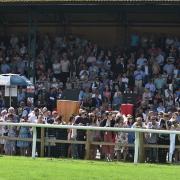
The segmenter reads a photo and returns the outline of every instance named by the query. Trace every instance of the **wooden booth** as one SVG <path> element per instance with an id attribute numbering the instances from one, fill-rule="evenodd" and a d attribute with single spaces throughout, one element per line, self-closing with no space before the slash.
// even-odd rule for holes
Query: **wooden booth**
<path id="1" fill-rule="evenodd" d="M 57 103 L 57 112 L 63 116 L 63 120 L 66 122 L 68 122 L 71 115 L 73 114 L 77 115 L 79 112 L 80 105 L 78 101 L 64 100 L 58 100 Z"/>

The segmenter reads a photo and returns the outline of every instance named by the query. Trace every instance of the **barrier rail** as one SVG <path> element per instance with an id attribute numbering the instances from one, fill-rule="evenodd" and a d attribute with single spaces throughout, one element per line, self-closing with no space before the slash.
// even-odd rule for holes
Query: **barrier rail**
<path id="1" fill-rule="evenodd" d="M 135 147 L 134 159 L 134 163 L 142 162 L 142 160 L 144 147 L 152 147 L 167 148 L 170 146 L 168 145 L 156 145 L 144 144 L 143 139 L 143 133 L 172 134 L 176 134 L 180 135 L 180 131 L 170 130 L 157 130 L 153 129 L 133 128 L 126 128 L 108 127 L 104 127 L 84 126 L 62 125 L 43 124 L 27 123 L 18 123 L 0 122 L 0 126 L 17 126 L 32 127 L 33 133 L 33 138 L 25 138 L 11 137 L 1 136 L 0 138 L 15 140 L 28 141 L 32 141 L 32 158 L 35 158 L 36 150 L 36 142 L 40 142 L 41 144 L 41 156 L 44 156 L 44 151 L 45 141 L 48 143 L 60 143 L 81 144 L 85 144 L 86 148 L 86 159 L 89 159 L 90 155 L 90 145 L 115 145 L 115 143 L 105 142 L 100 142 L 90 141 L 90 131 L 99 131 L 128 132 L 135 132 L 135 143 L 133 144 L 129 144 L 128 147 Z M 44 127 L 45 128 L 53 128 L 68 129 L 72 129 L 87 130 L 87 137 L 86 141 L 81 141 L 61 140 L 57 140 L 45 139 L 44 132 Z M 42 131 L 41 132 L 41 138 L 37 140 L 37 134 L 36 127 L 40 127 Z M 180 146 L 176 146 L 176 148 L 180 149 Z"/>

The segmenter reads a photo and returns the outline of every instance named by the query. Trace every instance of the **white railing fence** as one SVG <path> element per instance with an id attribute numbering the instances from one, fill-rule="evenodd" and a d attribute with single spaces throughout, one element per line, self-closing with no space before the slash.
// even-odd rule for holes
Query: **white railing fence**
<path id="1" fill-rule="evenodd" d="M 86 141 L 80 141 L 60 140 L 47 140 L 48 143 L 52 142 L 57 143 L 81 144 L 85 144 L 86 148 L 86 159 L 89 159 L 90 155 L 90 146 L 91 144 L 102 145 L 114 145 L 114 143 L 98 142 L 91 142 L 90 139 L 90 132 L 94 130 L 99 131 L 128 132 L 134 132 L 135 134 L 135 140 L 134 145 L 127 145 L 130 147 L 134 146 L 134 163 L 142 162 L 141 160 L 143 153 L 144 146 L 145 147 L 153 147 L 156 145 L 144 145 L 143 137 L 143 133 L 152 133 L 163 134 L 180 135 L 180 131 L 168 130 L 157 130 L 153 129 L 133 128 L 126 128 L 108 127 L 104 127 L 84 126 L 62 125 L 43 124 L 27 123 L 18 123 L 0 122 L 0 126 L 14 126 L 21 127 L 19 126 L 28 127 L 32 127 L 33 133 L 33 138 L 31 139 L 27 139 L 28 141 L 32 141 L 32 158 L 35 158 L 36 152 L 36 142 L 40 142 L 41 144 L 41 152 L 42 156 L 44 156 L 44 152 L 43 154 L 45 142 L 44 128 L 54 128 L 67 129 L 71 129 L 86 130 L 87 132 L 87 136 Z M 41 128 L 41 138 L 37 140 L 37 132 L 36 128 L 38 127 Z M 170 141 L 170 145 L 169 146 L 165 145 L 157 145 L 155 146 L 163 148 L 168 148 L 173 142 Z M 26 141 L 26 139 L 24 139 L 16 137 L 17 138 L 12 138 L 18 140 Z M 1 136 L 0 138 L 8 139 L 12 139 L 10 138 Z M 180 146 L 177 147 L 180 148 Z"/>

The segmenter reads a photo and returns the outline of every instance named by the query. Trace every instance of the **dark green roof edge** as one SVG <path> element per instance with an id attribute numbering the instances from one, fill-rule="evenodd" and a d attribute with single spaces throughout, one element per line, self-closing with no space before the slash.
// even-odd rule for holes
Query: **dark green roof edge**
<path id="1" fill-rule="evenodd" d="M 10 3 L 16 4 L 14 3 L 21 4 L 37 4 L 35 3 L 42 4 L 49 4 L 53 3 L 62 4 L 95 4 L 114 4 L 142 4 L 140 3 L 145 4 L 145 3 L 152 4 L 180 4 L 180 0 L 0 0 L 0 3 L 3 4 L 12 4 Z"/>

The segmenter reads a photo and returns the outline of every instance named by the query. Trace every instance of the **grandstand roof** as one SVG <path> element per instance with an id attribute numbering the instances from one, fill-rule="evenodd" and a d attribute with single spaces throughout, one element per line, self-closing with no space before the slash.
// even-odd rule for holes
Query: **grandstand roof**
<path id="1" fill-rule="evenodd" d="M 35 4 L 38 3 L 44 4 L 50 3 L 67 4 L 98 4 L 96 3 L 101 4 L 107 3 L 114 4 L 146 4 L 180 4 L 180 0 L 0 0 L 0 2 L 1 4 L 6 3 L 21 3 L 26 4 L 26 3 L 30 4 L 31 3 Z"/>

